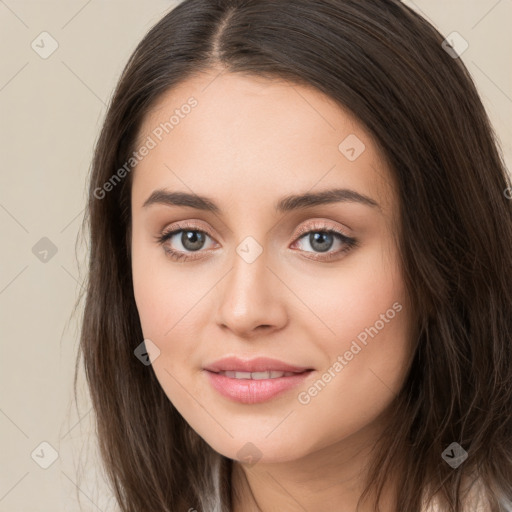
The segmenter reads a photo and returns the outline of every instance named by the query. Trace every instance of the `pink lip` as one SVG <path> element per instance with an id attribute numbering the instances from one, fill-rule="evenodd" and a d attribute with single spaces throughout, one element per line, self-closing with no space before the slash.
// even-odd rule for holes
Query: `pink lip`
<path id="1" fill-rule="evenodd" d="M 246 361 L 233 357 L 229 357 L 217 361 L 204 368 L 211 384 L 214 389 L 224 396 L 238 402 L 248 404 L 261 403 L 297 386 L 313 372 L 311 368 L 295 366 L 278 360 L 266 358 L 258 358 Z M 258 372 L 269 371 L 293 372 L 297 375 L 268 379 L 236 379 L 219 374 L 220 371 Z"/>
<path id="2" fill-rule="evenodd" d="M 264 357 L 260 357 L 249 360 L 243 360 L 233 356 L 220 359 L 204 367 L 204 369 L 212 372 L 227 371 L 253 372 L 272 371 L 278 371 L 299 373 L 312 369 L 309 367 L 304 367 L 292 365 L 278 360 Z"/>

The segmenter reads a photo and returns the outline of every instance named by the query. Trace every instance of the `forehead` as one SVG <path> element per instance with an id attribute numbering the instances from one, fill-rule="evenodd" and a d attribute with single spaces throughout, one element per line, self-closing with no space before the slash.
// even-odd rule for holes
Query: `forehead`
<path id="1" fill-rule="evenodd" d="M 202 193 L 232 201 L 237 196 L 261 205 L 261 195 L 274 197 L 283 193 L 295 193 L 347 186 L 367 195 L 380 198 L 379 202 L 385 209 L 393 200 L 392 178 L 382 153 L 366 129 L 350 112 L 316 89 L 281 80 L 216 71 L 210 71 L 192 77 L 162 95 L 145 117 L 139 131 L 136 149 L 146 144 L 153 146 L 135 167 L 132 194 L 133 201 L 141 205 L 155 188 L 177 188 L 183 191 Z"/>

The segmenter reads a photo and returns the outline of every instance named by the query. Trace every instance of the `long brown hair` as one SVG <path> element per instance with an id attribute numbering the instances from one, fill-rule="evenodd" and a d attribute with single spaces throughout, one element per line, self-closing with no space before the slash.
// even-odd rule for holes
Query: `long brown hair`
<path id="1" fill-rule="evenodd" d="M 165 395 L 151 367 L 141 364 L 133 352 L 144 339 L 133 294 L 130 249 L 130 201 L 132 174 L 126 164 L 134 150 L 142 119 L 162 94 L 197 73 L 214 68 L 228 72 L 288 80 L 318 89 L 353 113 L 370 131 L 389 163 L 399 190 L 399 248 L 403 275 L 417 321 L 417 347 L 410 372 L 393 404 L 393 419 L 376 448 L 365 495 L 378 497 L 389 474 L 401 475 L 397 511 L 419 511 L 423 498 L 437 493 L 444 511 L 463 512 L 463 481 L 479 477 L 493 512 L 512 508 L 512 216 L 511 185 L 494 132 L 472 80 L 461 59 L 449 54 L 442 45 L 444 37 L 413 10 L 396 0 L 185 0 L 163 17 L 143 38 L 125 67 L 111 101 L 94 153 L 86 215 L 82 227 L 90 230 L 89 266 L 77 369 L 83 363 L 95 413 L 100 453 L 116 498 L 123 512 L 200 510 L 230 512 L 232 462 L 216 452 L 193 431 Z M 442 452 L 456 441 L 469 455 L 455 470 L 442 459 Z M 220 474 L 220 489 L 216 489 L 214 472 Z"/>

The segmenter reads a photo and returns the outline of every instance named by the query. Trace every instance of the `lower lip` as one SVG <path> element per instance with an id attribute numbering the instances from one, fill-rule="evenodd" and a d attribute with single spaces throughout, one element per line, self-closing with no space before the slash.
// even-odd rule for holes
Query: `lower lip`
<path id="1" fill-rule="evenodd" d="M 270 379 L 252 380 L 254 379 L 237 379 L 228 377 L 214 372 L 206 371 L 208 375 L 211 385 L 222 395 L 239 403 L 252 404 L 264 402 L 270 400 L 278 395 L 299 385 L 313 372 L 310 370 L 293 376 Z"/>

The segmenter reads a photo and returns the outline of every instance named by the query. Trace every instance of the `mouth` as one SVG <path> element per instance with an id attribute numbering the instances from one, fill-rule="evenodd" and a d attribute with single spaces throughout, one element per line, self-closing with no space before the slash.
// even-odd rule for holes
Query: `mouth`
<path id="1" fill-rule="evenodd" d="M 233 401 L 246 404 L 252 404 L 265 402 L 298 386 L 315 371 L 311 368 L 294 365 L 273 359 L 265 358 L 260 358 L 249 360 L 243 360 L 231 357 L 217 361 L 203 368 L 213 389 L 225 397 Z"/>
<path id="2" fill-rule="evenodd" d="M 205 366 L 204 369 L 215 373 L 225 372 L 248 373 L 253 374 L 269 372 L 300 373 L 313 369 L 305 366 L 299 366 L 276 359 L 264 357 L 259 357 L 247 360 L 239 358 L 235 356 L 231 356 L 220 359 Z"/>
<path id="3" fill-rule="evenodd" d="M 258 380 L 269 379 L 273 379 L 277 378 L 293 376 L 301 372 L 270 371 L 256 372 L 228 371 L 221 371 L 219 372 L 213 372 L 219 375 L 223 375 L 230 378 L 239 379 L 243 380 L 244 379 Z"/>

